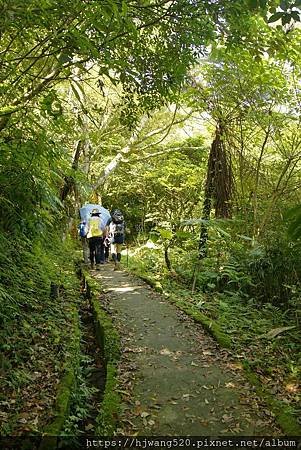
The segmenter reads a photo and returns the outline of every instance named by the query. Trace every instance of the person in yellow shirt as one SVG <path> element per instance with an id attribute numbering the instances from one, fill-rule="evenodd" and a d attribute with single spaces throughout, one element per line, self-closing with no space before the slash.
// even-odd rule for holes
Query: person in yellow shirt
<path id="1" fill-rule="evenodd" d="M 94 208 L 91 213 L 91 216 L 88 221 L 88 231 L 87 235 L 90 253 L 90 257 L 91 269 L 95 269 L 95 263 L 96 265 L 96 270 L 99 270 L 100 264 L 104 264 L 104 237 L 105 225 L 102 220 L 100 211 L 96 208 Z"/>

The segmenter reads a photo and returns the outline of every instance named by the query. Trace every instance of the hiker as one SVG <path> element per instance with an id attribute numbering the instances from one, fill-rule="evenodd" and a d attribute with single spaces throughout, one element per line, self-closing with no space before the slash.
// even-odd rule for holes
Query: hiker
<path id="1" fill-rule="evenodd" d="M 89 247 L 87 237 L 88 229 L 88 225 L 86 221 L 84 220 L 80 222 L 80 223 L 78 226 L 78 234 L 80 238 L 82 246 L 84 263 L 87 264 L 89 263 Z"/>
<path id="2" fill-rule="evenodd" d="M 105 231 L 104 242 L 104 259 L 105 263 L 108 263 L 109 261 L 109 252 L 110 254 L 111 241 L 109 231 L 109 227 L 107 226 Z"/>
<path id="3" fill-rule="evenodd" d="M 101 216 L 99 209 L 95 208 L 91 211 L 91 216 L 88 221 L 88 231 L 87 236 L 89 245 L 90 253 L 90 257 L 91 269 L 94 269 L 96 263 L 96 270 L 99 270 L 100 264 L 104 264 L 104 240 L 103 235 L 105 230 L 105 226 L 100 216 Z"/>
<path id="4" fill-rule="evenodd" d="M 111 220 L 109 224 L 110 237 L 111 241 L 111 254 L 115 265 L 114 270 L 118 270 L 120 266 L 122 245 L 124 244 L 125 236 L 125 225 L 124 218 L 122 212 L 118 209 L 114 209 L 111 214 Z"/>

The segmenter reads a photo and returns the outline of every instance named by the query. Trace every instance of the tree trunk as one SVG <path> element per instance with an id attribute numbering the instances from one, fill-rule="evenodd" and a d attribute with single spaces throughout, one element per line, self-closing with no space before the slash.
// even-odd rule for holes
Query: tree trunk
<path id="1" fill-rule="evenodd" d="M 172 267 L 171 262 L 169 256 L 168 249 L 169 251 L 169 245 L 168 245 L 166 246 L 165 246 L 164 250 L 164 254 L 165 262 L 166 266 L 170 273 L 172 271 Z"/>
<path id="2" fill-rule="evenodd" d="M 223 129 L 221 125 L 219 125 L 216 130 L 216 136 L 212 143 L 208 163 L 207 175 L 204 196 L 204 200 L 202 218 L 205 221 L 209 221 L 212 209 L 214 208 L 216 218 L 229 218 L 231 215 L 231 203 L 230 205 L 232 190 L 232 174 L 230 160 L 229 162 L 223 140 Z M 207 251 L 208 227 L 208 223 L 202 223 L 199 242 L 199 255 L 200 259 L 205 258 Z"/>
<path id="3" fill-rule="evenodd" d="M 76 144 L 71 168 L 74 172 L 78 171 L 80 158 L 84 156 L 84 164 L 83 169 L 86 174 L 88 173 L 90 165 L 90 151 L 89 153 L 90 146 L 88 124 L 88 120 L 86 110 L 86 95 L 79 83 L 79 79 L 80 69 L 73 69 L 73 81 L 71 82 L 70 93 L 75 95 L 75 102 L 80 104 L 81 110 L 78 114 L 78 120 L 81 125 L 82 135 L 83 137 Z M 79 194 L 76 182 L 73 176 L 65 176 L 63 187 L 61 189 L 60 198 L 63 202 L 69 194 L 73 191 L 75 199 L 76 206 L 79 207 L 81 203 L 81 199 L 79 198 Z"/>
<path id="4" fill-rule="evenodd" d="M 63 202 L 71 191 L 75 189 L 75 181 L 73 176 L 66 176 L 64 179 L 64 184 L 61 189 L 60 196 L 60 200 Z M 81 140 L 79 140 L 76 147 L 73 158 L 72 166 L 72 170 L 76 171 L 78 169 L 79 161 L 82 151 L 85 146 L 85 142 Z"/>
<path id="5" fill-rule="evenodd" d="M 195 290 L 197 275 L 200 268 L 200 261 L 207 256 L 208 226 L 212 210 L 215 209 L 215 218 L 229 218 L 231 215 L 231 204 L 230 204 L 232 189 L 232 176 L 231 165 L 227 155 L 223 140 L 223 127 L 219 124 L 216 129 L 216 136 L 212 143 L 208 161 L 206 182 L 205 187 L 203 208 L 202 215 L 203 222 L 201 225 L 198 250 L 199 250 L 198 261 L 194 269 L 192 288 L 192 292 Z"/>

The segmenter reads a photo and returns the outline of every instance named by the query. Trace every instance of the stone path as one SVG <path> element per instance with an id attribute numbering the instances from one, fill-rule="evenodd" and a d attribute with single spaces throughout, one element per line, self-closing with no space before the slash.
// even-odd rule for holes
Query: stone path
<path id="1" fill-rule="evenodd" d="M 142 281 L 123 271 L 113 271 L 113 265 L 104 265 L 99 272 L 93 271 L 93 275 L 102 284 L 104 291 L 101 301 L 112 316 L 122 338 L 122 357 L 119 370 L 120 390 L 123 399 L 121 423 L 118 433 L 129 435 L 184 436 L 261 436 L 282 435 L 271 413 L 257 398 L 253 388 L 244 380 L 243 371 L 238 359 L 219 347 L 211 337 L 207 335 L 201 326 L 190 319 L 162 296 L 156 293 Z"/>

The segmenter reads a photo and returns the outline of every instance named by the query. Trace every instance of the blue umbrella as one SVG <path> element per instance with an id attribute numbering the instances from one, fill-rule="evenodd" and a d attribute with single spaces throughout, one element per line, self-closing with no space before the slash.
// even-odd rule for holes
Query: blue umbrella
<path id="1" fill-rule="evenodd" d="M 84 206 L 80 208 L 80 214 L 81 220 L 85 220 L 87 223 L 91 215 L 92 210 L 97 208 L 100 212 L 100 216 L 105 226 L 111 218 L 110 212 L 102 206 L 98 204 L 85 204 Z"/>

